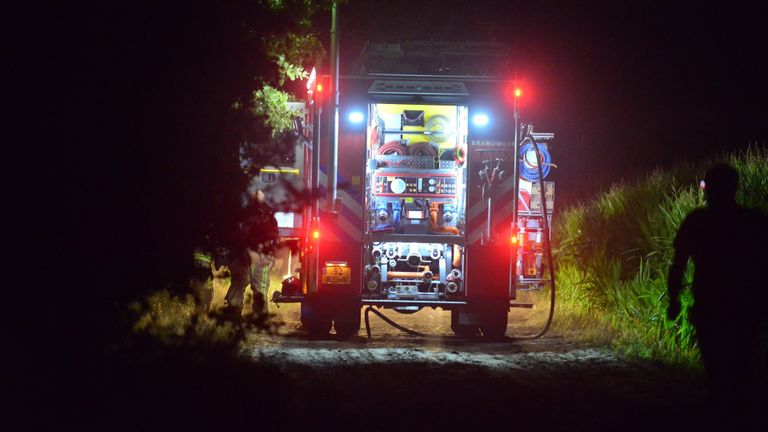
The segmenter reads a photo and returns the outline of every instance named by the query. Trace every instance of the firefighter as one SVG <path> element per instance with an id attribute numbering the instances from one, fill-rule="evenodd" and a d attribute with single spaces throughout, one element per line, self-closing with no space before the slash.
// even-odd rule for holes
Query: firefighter
<path id="1" fill-rule="evenodd" d="M 239 228 L 240 239 L 238 248 L 232 251 L 230 264 L 231 282 L 226 298 L 228 313 L 234 317 L 240 317 L 244 307 L 246 286 L 249 282 L 253 293 L 252 317 L 257 325 L 266 324 L 267 316 L 267 295 L 269 287 L 269 274 L 274 263 L 273 252 L 277 244 L 278 234 L 277 222 L 265 203 L 264 195 L 262 191 L 249 188 L 243 195 Z"/>
<path id="2" fill-rule="evenodd" d="M 749 384 L 755 371 L 762 307 L 765 303 L 765 276 L 761 271 L 768 259 L 765 246 L 768 242 L 768 218 L 759 211 L 738 206 L 735 199 L 739 179 L 737 171 L 729 165 L 721 164 L 712 167 L 706 172 L 704 185 L 708 207 L 695 210 L 686 217 L 674 240 L 674 256 L 668 279 L 669 298 L 668 319 L 675 320 L 681 309 L 680 297 L 685 272 L 689 258 L 695 263 L 695 272 L 692 286 L 693 304 L 688 314 L 696 330 L 702 359 L 710 388 L 711 400 L 717 410 L 728 416 L 737 416 L 751 402 Z"/>
<path id="3" fill-rule="evenodd" d="M 198 312 L 217 312 L 224 306 L 224 294 L 220 280 L 230 277 L 229 267 L 225 263 L 229 260 L 225 249 L 214 246 L 211 234 L 204 236 L 203 241 L 195 247 L 193 254 L 194 265 L 190 282 L 190 287 L 198 308 Z M 219 282 L 214 281 L 219 278 Z"/>
<path id="4" fill-rule="evenodd" d="M 194 251 L 194 266 L 191 283 L 191 287 L 200 313 L 209 311 L 213 298 L 213 274 L 215 267 L 211 254 L 205 252 L 202 247 L 197 247 Z"/>

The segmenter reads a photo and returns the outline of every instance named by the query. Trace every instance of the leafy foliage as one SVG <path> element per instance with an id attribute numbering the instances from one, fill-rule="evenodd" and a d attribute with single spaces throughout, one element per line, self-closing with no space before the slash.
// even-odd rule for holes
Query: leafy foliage
<path id="1" fill-rule="evenodd" d="M 263 89 L 255 90 L 253 93 L 252 104 L 253 102 L 252 110 L 253 114 L 265 118 L 264 123 L 271 131 L 273 137 L 287 132 L 292 128 L 291 113 L 288 107 L 289 95 L 285 92 L 274 88 L 268 85 L 264 85 Z"/>
<path id="2" fill-rule="evenodd" d="M 238 341 L 238 329 L 230 322 L 220 323 L 200 310 L 191 295 L 183 296 L 173 296 L 167 290 L 152 293 L 142 304 L 137 302 L 132 305 L 132 310 L 138 315 L 133 328 L 134 333 L 148 335 L 169 346 L 176 346 L 205 341 L 206 344 L 219 345 L 235 345 Z"/>
<path id="3" fill-rule="evenodd" d="M 307 78 L 309 75 L 306 69 L 309 65 L 316 64 L 326 53 L 320 42 L 314 34 L 308 33 L 304 34 L 290 32 L 271 36 L 266 41 L 268 56 L 278 65 L 278 79 L 279 85 L 283 85 L 286 79 L 293 80 Z"/>

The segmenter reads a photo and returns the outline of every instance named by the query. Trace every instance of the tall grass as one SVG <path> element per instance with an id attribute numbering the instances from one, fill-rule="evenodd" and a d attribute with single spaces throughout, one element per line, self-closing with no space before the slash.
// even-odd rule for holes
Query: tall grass
<path id="1" fill-rule="evenodd" d="M 557 261 L 558 297 L 556 328 L 567 330 L 575 326 L 587 331 L 587 337 L 594 337 L 595 332 L 603 332 L 616 350 L 631 355 L 697 365 L 699 357 L 694 331 L 687 318 L 687 307 L 692 304 L 689 289 L 683 295 L 683 314 L 673 323 L 666 318 L 666 275 L 672 260 L 673 250 L 672 242 L 679 226 L 689 212 L 704 204 L 704 193 L 697 187 L 708 166 L 715 162 L 728 161 L 740 172 L 742 182 L 736 199 L 743 205 L 768 211 L 768 148 L 751 148 L 743 152 L 727 155 L 696 164 L 687 164 L 668 171 L 657 170 L 637 182 L 616 184 L 590 202 L 580 204 L 567 209 L 557 217 L 553 231 Z M 690 286 L 693 270 L 690 265 L 685 275 L 685 286 Z"/>

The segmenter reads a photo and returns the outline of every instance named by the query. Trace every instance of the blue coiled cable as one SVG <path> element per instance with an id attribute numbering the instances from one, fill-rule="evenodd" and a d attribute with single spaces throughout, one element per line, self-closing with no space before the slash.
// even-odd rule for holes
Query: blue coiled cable
<path id="1" fill-rule="evenodd" d="M 534 146 L 528 138 L 520 145 L 519 152 L 519 157 L 522 161 L 519 165 L 520 171 L 520 177 L 531 182 L 537 182 L 541 180 L 539 177 L 539 171 L 537 166 L 527 166 L 525 155 L 529 152 L 536 152 Z M 545 179 L 551 170 L 551 157 L 546 147 L 539 146 L 540 157 L 541 169 Z"/>

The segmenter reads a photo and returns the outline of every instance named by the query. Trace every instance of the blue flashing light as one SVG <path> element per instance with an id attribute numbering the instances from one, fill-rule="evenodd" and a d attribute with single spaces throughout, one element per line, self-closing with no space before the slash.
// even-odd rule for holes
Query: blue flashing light
<path id="1" fill-rule="evenodd" d="M 362 112 L 358 111 L 354 111 L 350 113 L 349 112 L 348 118 L 351 123 L 362 123 L 364 119 L 364 115 Z"/>
<path id="2" fill-rule="evenodd" d="M 476 114 L 472 117 L 472 121 L 475 126 L 477 126 L 482 127 L 488 125 L 489 121 L 489 116 L 483 113 L 478 113 L 480 114 Z"/>

